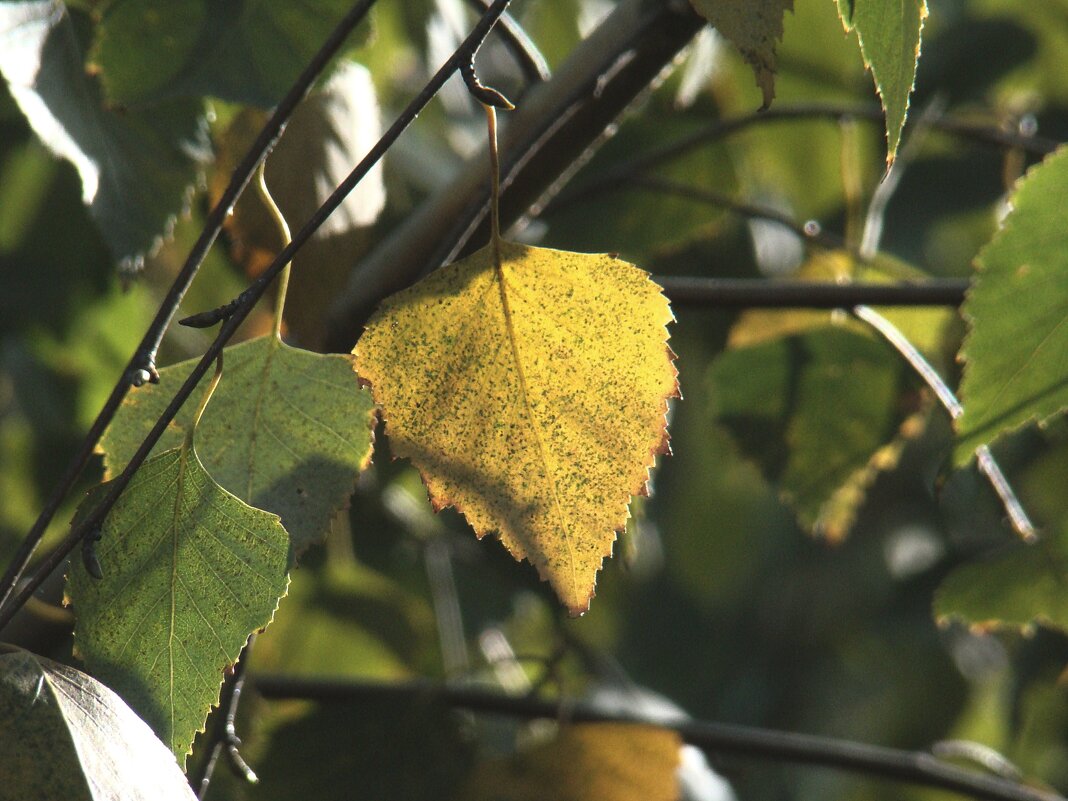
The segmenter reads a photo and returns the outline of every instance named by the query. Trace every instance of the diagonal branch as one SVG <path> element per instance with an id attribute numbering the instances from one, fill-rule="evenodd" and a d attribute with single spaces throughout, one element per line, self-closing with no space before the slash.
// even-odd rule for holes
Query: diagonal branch
<path id="1" fill-rule="evenodd" d="M 988 801 L 1065 801 L 1060 795 L 996 776 L 990 776 L 944 762 L 929 752 L 907 751 L 818 736 L 712 722 L 670 719 L 627 712 L 608 711 L 587 703 L 512 696 L 486 690 L 417 681 L 400 684 L 387 684 L 354 680 L 306 679 L 281 675 L 254 676 L 254 687 L 267 699 L 302 699 L 328 703 L 372 698 L 411 701 L 414 697 L 439 701 L 460 709 L 527 719 L 548 718 L 579 722 L 610 722 L 655 725 L 677 732 L 684 741 L 715 755 L 729 754 L 751 758 L 826 767 L 927 787 L 935 787 Z"/>
<path id="2" fill-rule="evenodd" d="M 110 510 L 186 400 L 269 286 L 300 249 L 387 151 L 461 64 L 468 63 L 510 0 L 496 0 L 465 40 L 398 117 L 376 144 L 295 235 L 291 243 L 282 250 L 263 273 L 237 298 L 226 307 L 229 311 L 216 337 L 175 395 L 120 475 L 110 483 L 110 489 L 98 506 L 53 549 L 7 606 L 0 609 L 0 631 L 50 573 L 57 568 L 88 534 L 100 526 Z"/>
<path id="3" fill-rule="evenodd" d="M 259 164 L 273 147 L 293 112 L 350 35 L 377 0 L 358 0 L 331 33 L 280 102 L 242 161 L 234 171 L 227 187 L 205 221 L 203 230 L 170 288 L 147 331 L 82 442 L 0 580 L 0 611 L 10 598 L 52 519 L 91 457 L 97 444 L 131 387 L 158 381 L 155 363 L 156 354 L 163 336 L 205 257 L 217 237 L 228 214 Z"/>
<path id="4" fill-rule="evenodd" d="M 726 309 L 771 308 L 850 309 L 856 305 L 909 307 L 960 306 L 969 282 L 963 279 L 934 279 L 913 283 L 882 284 L 868 283 L 840 283 L 791 280 L 745 279 L 694 277 L 654 276 L 674 305 Z"/>

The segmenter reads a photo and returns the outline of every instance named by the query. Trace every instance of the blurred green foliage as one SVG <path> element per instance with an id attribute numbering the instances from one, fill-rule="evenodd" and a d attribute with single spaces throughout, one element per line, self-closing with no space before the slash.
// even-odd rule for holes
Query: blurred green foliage
<path id="1" fill-rule="evenodd" d="M 1002 509 L 974 467 L 949 472 L 952 435 L 940 409 L 931 409 L 921 434 L 905 443 L 896 466 L 874 478 L 845 541 L 834 546 L 805 534 L 742 442 L 715 420 L 709 375 L 722 374 L 741 351 L 722 356 L 736 313 L 680 306 L 672 333 L 685 398 L 672 411 L 673 455 L 663 460 L 648 500 L 604 571 L 589 615 L 566 621 L 528 565 L 516 565 L 492 538 L 477 543 L 456 513 L 431 516 L 418 478 L 406 464 L 390 462 L 386 438 L 325 546 L 310 551 L 273 626 L 254 651 L 249 670 L 399 679 L 413 675 L 487 682 L 521 693 L 533 686 L 576 696 L 596 686 L 641 686 L 666 696 L 695 717 L 798 730 L 910 748 L 949 738 L 975 738 L 1001 751 L 1034 780 L 1068 788 L 1068 692 L 1058 679 L 1068 662 L 1068 637 L 1054 629 L 995 634 L 936 624 L 930 610 L 937 588 L 953 569 L 1014 542 Z M 76 173 L 37 144 L 7 94 L 0 97 L 0 558 L 25 532 L 135 345 L 196 234 L 207 203 L 201 192 L 170 240 L 130 286 L 121 286 L 103 241 L 82 205 Z M 886 208 L 881 248 L 921 274 L 964 276 L 997 225 L 1005 191 L 1035 157 L 961 139 L 916 123 L 926 111 L 1011 128 L 1034 122 L 1043 136 L 1068 138 L 1068 8 L 1062 0 L 1027 5 L 995 0 L 933 0 L 900 163 L 901 179 Z M 248 792 L 221 768 L 209 797 L 375 797 L 374 788 L 406 788 L 408 798 L 445 797 L 471 759 L 511 752 L 526 726 L 446 714 L 424 724 L 425 711 L 378 704 L 325 707 L 267 702 L 249 693 L 238 726 L 263 784 Z M 760 123 L 701 144 L 650 173 L 771 207 L 857 243 L 865 206 L 885 173 L 882 123 L 831 117 Z M 789 276 L 804 260 L 806 245 L 782 228 L 622 180 L 547 211 L 523 235 L 549 246 L 616 252 L 656 274 L 728 277 Z M 723 42 L 708 34 L 574 177 L 572 187 L 592 186 L 618 166 L 719 120 L 753 113 L 761 102 L 749 65 Z M 844 32 L 830 0 L 796 0 L 780 46 L 776 104 L 877 102 L 855 43 Z M 481 117 L 461 93 L 432 104 L 386 160 L 388 206 L 370 236 L 379 237 L 430 193 L 442 190 L 482 135 Z M 354 52 L 371 70 L 386 119 L 438 65 L 429 54 L 428 21 L 449 13 L 471 21 L 460 0 L 378 3 L 370 36 Z M 1068 537 L 1068 426 L 1056 423 L 1016 434 L 994 449 L 1040 529 Z M 933 800 L 942 794 L 815 770 L 737 759 L 716 761 L 742 799 Z M 513 12 L 556 69 L 609 1 L 516 0 Z M 213 251 L 182 310 L 198 312 L 230 300 L 247 282 L 223 241 Z M 939 317 L 914 324 L 952 385 L 962 328 Z M 480 56 L 480 75 L 521 98 L 522 80 L 501 44 L 492 39 Z M 176 327 L 165 340 L 161 365 L 201 353 L 206 334 Z M 907 397 L 883 416 L 895 421 L 915 406 Z M 503 638 L 514 650 L 514 663 L 487 645 Z M 804 353 L 783 353 L 785 368 L 800 370 Z M 438 779 L 431 787 L 415 786 L 421 768 Z M 57 635 L 52 655 L 62 658 L 70 642 Z M 245 328 L 255 334 L 270 318 L 259 314 Z M 95 465 L 80 489 L 100 477 Z"/>

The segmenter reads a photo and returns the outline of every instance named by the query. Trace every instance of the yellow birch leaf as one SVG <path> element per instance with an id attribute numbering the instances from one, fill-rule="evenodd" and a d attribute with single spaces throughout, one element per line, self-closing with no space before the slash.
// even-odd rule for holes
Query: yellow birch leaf
<path id="1" fill-rule="evenodd" d="M 643 492 L 657 453 L 667 452 L 666 400 L 679 392 L 665 325 L 674 320 L 667 301 L 647 273 L 612 256 L 572 253 L 501 242 L 501 267 L 496 268 L 492 245 L 387 299 L 372 318 L 356 348 L 356 368 L 382 409 L 394 456 L 409 458 L 422 474 L 435 509 L 452 505 L 461 510 L 480 538 L 493 530 L 516 559 L 529 559 L 574 616 L 588 610 L 597 573 L 627 519 L 630 496 Z"/>

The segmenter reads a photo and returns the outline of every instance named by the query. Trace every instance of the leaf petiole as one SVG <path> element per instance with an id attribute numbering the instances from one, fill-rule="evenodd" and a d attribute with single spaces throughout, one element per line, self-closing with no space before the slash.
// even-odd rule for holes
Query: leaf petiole
<path id="1" fill-rule="evenodd" d="M 265 168 L 266 158 L 259 164 L 256 175 L 256 182 L 257 188 L 272 217 L 277 225 L 283 241 L 283 249 L 289 246 L 292 241 L 290 229 L 284 217 L 269 191 L 265 179 Z M 291 268 L 291 262 L 287 262 L 277 279 L 278 283 L 275 306 L 274 331 L 276 338 L 280 338 L 285 304 Z"/>

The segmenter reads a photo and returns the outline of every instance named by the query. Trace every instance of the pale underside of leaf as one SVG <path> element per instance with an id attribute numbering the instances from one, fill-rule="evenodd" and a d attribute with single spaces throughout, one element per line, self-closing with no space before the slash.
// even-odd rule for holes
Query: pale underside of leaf
<path id="1" fill-rule="evenodd" d="M 249 634 L 268 625 L 288 585 L 288 537 L 276 516 L 248 506 L 213 482 L 188 443 L 144 462 L 105 520 L 97 553 L 104 575 L 102 580 L 90 578 L 81 562 L 72 563 L 67 586 L 68 601 L 74 604 L 76 651 L 94 674 L 118 692 L 146 720 L 180 760 L 184 759 L 218 695 L 224 669 L 235 662 Z M 107 483 L 93 490 L 79 509 L 76 521 L 83 519 L 107 492 Z"/>
<path id="2" fill-rule="evenodd" d="M 870 69 L 885 112 L 889 163 L 894 160 L 899 144 L 909 105 L 909 97 L 914 87 L 917 65 L 920 54 L 922 30 L 928 12 L 926 0 L 838 0 L 839 15 L 847 31 L 856 31 L 865 65 Z"/>
<path id="3" fill-rule="evenodd" d="M 421 472 L 435 508 L 453 505 L 461 510 L 480 537 L 494 530 L 515 558 L 530 560 L 574 615 L 587 611 L 597 573 L 627 519 L 630 496 L 643 491 L 657 453 L 665 451 L 667 398 L 677 394 L 676 374 L 666 342 L 666 324 L 673 319 L 666 301 L 645 272 L 610 256 L 566 253 L 503 242 L 503 267 L 496 271 L 489 247 L 388 299 L 371 321 L 356 348 L 358 370 L 382 407 L 394 455 L 411 459 Z"/>
<path id="4" fill-rule="evenodd" d="M 346 506 L 359 472 L 369 464 L 373 443 L 374 406 L 369 392 L 360 388 L 349 354 L 317 354 L 290 347 L 270 334 L 226 349 L 224 377 L 198 425 L 198 451 L 205 467 L 219 484 L 245 502 L 279 515 L 292 540 L 292 558 L 324 535 L 335 513 Z M 133 389 L 101 441 L 109 474 L 122 470 L 170 401 L 174 388 L 184 380 L 199 360 L 193 359 L 160 370 L 161 383 Z M 195 411 L 193 404 L 185 404 L 155 448 L 156 453 L 181 444 Z"/>
<path id="5" fill-rule="evenodd" d="M 1068 194 L 1068 150 L 1062 149 L 1029 172 L 1013 196 L 1013 209 L 1001 229 L 977 257 L 977 275 L 961 310 L 969 328 L 960 354 L 964 367 L 960 394 L 965 413 L 957 420 L 958 441 L 954 456 L 958 466 L 968 463 L 978 447 L 1030 422 L 1042 422 L 1062 413 L 1068 406 L 1068 228 L 1064 223 L 1064 199 Z"/>
<path id="6" fill-rule="evenodd" d="M 172 753 L 159 741 L 145 723 L 110 689 L 75 669 L 9 646 L 0 646 L 0 737 L 7 746 L 0 750 L 0 774 L 3 778 L 3 798 L 24 799 L 62 799 L 66 801 L 88 801 L 105 798 L 163 801 L 189 801 L 195 798 Z"/>
<path id="7" fill-rule="evenodd" d="M 757 84 L 761 90 L 764 108 L 769 107 L 775 95 L 774 81 L 777 68 L 776 55 L 776 46 L 783 36 L 783 18 L 786 11 L 793 11 L 793 0 L 691 0 L 693 7 L 703 16 L 727 39 L 731 41 L 754 70 Z"/>

